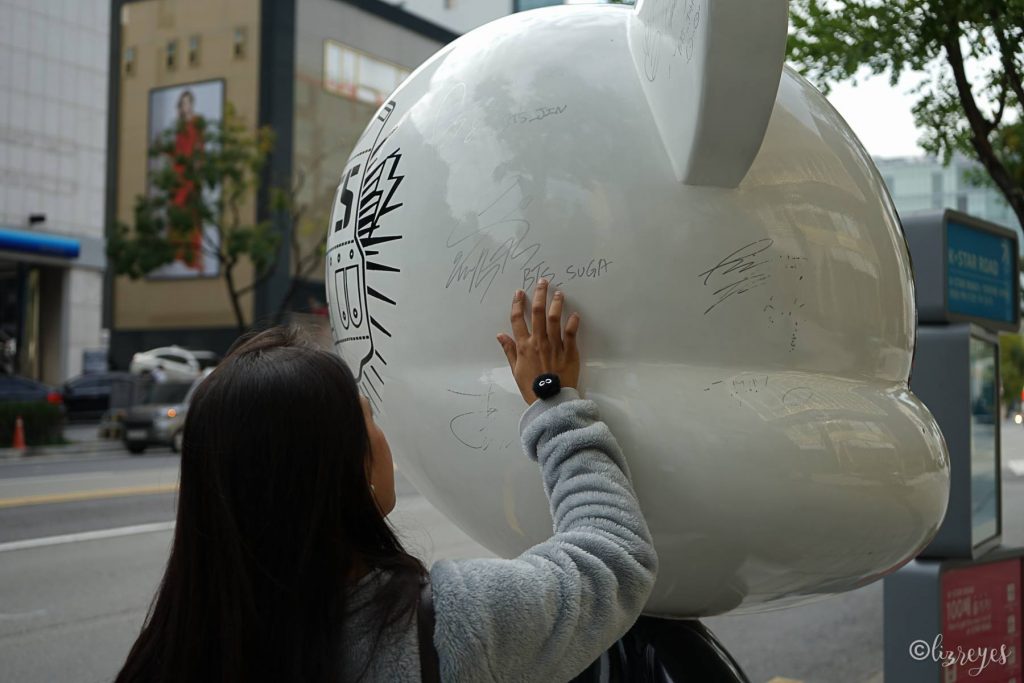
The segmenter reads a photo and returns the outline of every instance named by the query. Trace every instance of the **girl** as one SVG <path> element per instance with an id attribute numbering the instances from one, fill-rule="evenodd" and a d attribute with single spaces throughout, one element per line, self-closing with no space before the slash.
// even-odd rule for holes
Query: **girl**
<path id="1" fill-rule="evenodd" d="M 525 292 L 516 291 L 511 312 L 512 335 L 497 335 L 528 408 L 519 422 L 524 452 L 540 466 L 554 521 L 554 536 L 513 559 L 439 561 L 429 570 L 404 550 L 385 518 L 395 505 L 394 473 L 389 446 L 345 363 L 332 354 L 309 347 L 278 327 L 241 340 L 196 392 L 185 425 L 176 531 L 166 572 L 148 618 L 119 675 L 117 681 L 418 681 L 422 672 L 416 617 L 422 594 L 432 596 L 436 623 L 429 634 L 443 681 L 567 681 L 582 671 L 634 623 L 653 585 L 657 561 L 651 538 L 631 485 L 624 458 L 593 402 L 581 399 L 576 387 L 580 365 L 576 342 L 580 318 L 574 313 L 561 330 L 563 295 L 556 291 L 546 315 L 547 281 L 538 282 L 527 325 Z M 555 395 L 539 400 L 532 385 L 541 373 L 557 374 L 562 388 Z"/>

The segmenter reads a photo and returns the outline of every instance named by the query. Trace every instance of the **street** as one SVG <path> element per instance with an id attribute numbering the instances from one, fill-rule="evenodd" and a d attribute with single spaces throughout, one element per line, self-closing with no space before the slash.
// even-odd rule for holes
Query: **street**
<path id="1" fill-rule="evenodd" d="M 166 561 L 173 523 L 178 457 L 165 449 L 156 449 L 139 458 L 116 451 L 74 457 L 53 455 L 0 461 L 0 631 L 0 653 L 5 681 L 24 683 L 64 681 L 108 681 L 114 676 L 142 623 Z M 743 666 L 753 683 L 787 680 L 821 683 L 876 683 L 882 679 L 882 583 L 877 582 L 862 589 L 801 607 L 755 615 L 717 617 L 704 620 Z M 450 523 L 398 473 L 396 477 L 398 505 L 391 517 L 410 550 L 425 560 L 491 555 Z M 1024 545 L 1024 429 L 1004 422 L 1004 545 Z"/>

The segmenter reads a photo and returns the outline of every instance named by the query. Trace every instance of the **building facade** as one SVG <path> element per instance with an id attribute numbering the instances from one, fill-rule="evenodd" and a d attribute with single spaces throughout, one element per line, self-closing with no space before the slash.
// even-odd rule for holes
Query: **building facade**
<path id="1" fill-rule="evenodd" d="M 241 219 L 248 222 L 270 221 L 282 237 L 273 273 L 239 300 L 246 324 L 265 324 L 286 319 L 324 316 L 322 243 L 340 173 L 355 142 L 385 97 L 416 67 L 446 43 L 457 38 L 457 33 L 380 0 L 114 0 L 111 30 L 112 54 L 116 55 L 110 97 L 112 139 L 108 167 L 107 209 L 110 222 L 132 223 L 136 198 L 150 191 L 148 178 L 155 162 L 147 153 L 155 136 L 173 134 L 176 150 L 193 153 L 205 144 L 193 130 L 192 120 L 218 121 L 230 106 L 248 127 L 270 126 L 276 138 L 258 193 L 247 199 Z M 171 344 L 223 352 L 239 333 L 221 269 L 207 259 L 199 259 L 187 252 L 139 279 L 111 275 L 108 311 L 112 364 L 125 368 L 133 352 Z M 270 210 L 271 187 L 288 191 L 302 218 L 295 223 Z M 194 243 L 207 245 L 217 236 L 205 225 L 196 225 Z M 240 284 L 253 280 L 253 268 L 243 263 L 235 276 Z"/>
<path id="2" fill-rule="evenodd" d="M 410 13 L 425 19 L 457 33 L 464 33 L 484 24 L 513 12 L 514 0 L 384 0 L 390 4 L 401 8 Z"/>
<path id="3" fill-rule="evenodd" d="M 82 371 L 85 354 L 102 346 L 102 304 L 105 261 L 103 207 L 107 126 L 107 91 L 109 0 L 0 0 L 0 372 L 19 374 L 56 384 Z"/>
<path id="4" fill-rule="evenodd" d="M 973 178 L 984 172 L 979 163 L 959 155 L 955 155 L 948 166 L 943 166 L 941 159 L 933 157 L 876 158 L 875 162 L 893 199 L 899 214 L 931 209 L 952 208 L 1017 231 L 1020 245 L 1024 248 L 1024 232 L 1014 213 L 999 191 L 994 187 L 976 182 Z"/>

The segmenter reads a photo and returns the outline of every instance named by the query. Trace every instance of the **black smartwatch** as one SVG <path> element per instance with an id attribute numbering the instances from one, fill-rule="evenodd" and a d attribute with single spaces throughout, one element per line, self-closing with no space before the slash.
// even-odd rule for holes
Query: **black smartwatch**
<path id="1" fill-rule="evenodd" d="M 532 387 L 534 393 L 539 399 L 544 399 L 557 395 L 561 388 L 559 377 L 555 374 L 551 373 L 545 373 L 538 376 L 534 381 Z"/>

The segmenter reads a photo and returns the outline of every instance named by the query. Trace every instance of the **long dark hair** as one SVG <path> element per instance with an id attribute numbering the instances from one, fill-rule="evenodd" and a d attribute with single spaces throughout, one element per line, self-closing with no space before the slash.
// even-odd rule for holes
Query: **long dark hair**
<path id="1" fill-rule="evenodd" d="M 379 637 L 390 625 L 413 616 L 425 567 L 406 553 L 376 506 L 368 480 L 369 439 L 353 374 L 340 358 L 304 343 L 288 330 L 274 328 L 238 341 L 223 362 L 196 390 L 185 421 L 176 527 L 166 573 L 142 630 L 116 681 L 336 681 L 355 678 L 358 673 L 343 671 L 342 624 L 347 614 L 346 588 L 362 570 L 383 569 L 384 582 L 368 606 Z"/>

